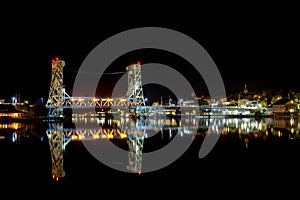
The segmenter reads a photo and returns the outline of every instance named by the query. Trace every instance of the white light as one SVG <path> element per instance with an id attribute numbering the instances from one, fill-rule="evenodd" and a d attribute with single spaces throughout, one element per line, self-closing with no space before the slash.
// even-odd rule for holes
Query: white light
<path id="1" fill-rule="evenodd" d="M 17 135 L 15 131 L 12 135 L 12 142 L 15 142 L 17 139 Z"/>

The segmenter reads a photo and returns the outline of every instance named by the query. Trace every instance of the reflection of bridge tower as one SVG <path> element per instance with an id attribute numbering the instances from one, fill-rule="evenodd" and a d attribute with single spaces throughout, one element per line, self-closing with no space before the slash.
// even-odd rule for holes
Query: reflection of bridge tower
<path id="1" fill-rule="evenodd" d="M 57 56 L 56 58 L 52 60 L 52 76 L 51 81 L 50 90 L 48 98 L 46 105 L 47 108 L 49 108 L 49 116 L 58 117 L 62 116 L 63 114 L 63 108 L 64 100 L 66 96 L 70 97 L 69 96 L 65 91 L 65 89 L 63 83 L 63 67 L 65 66 L 65 62 L 61 60 L 59 60 Z"/>
<path id="2" fill-rule="evenodd" d="M 128 89 L 125 98 L 128 99 L 129 105 L 132 106 L 138 106 L 133 110 L 135 111 L 131 110 L 129 111 L 131 115 L 139 114 L 137 115 L 139 115 L 144 111 L 140 109 L 140 106 L 145 106 L 145 102 L 143 92 L 141 77 L 141 65 L 139 64 L 133 64 L 125 68 L 128 72 Z"/>
<path id="3" fill-rule="evenodd" d="M 60 178 L 65 176 L 65 172 L 63 166 L 63 154 L 65 147 L 67 144 L 64 139 L 65 139 L 65 137 L 64 132 L 61 124 L 57 129 L 53 129 L 53 128 L 47 130 L 47 134 L 49 142 L 50 150 L 51 154 L 52 166 L 52 177 L 57 180 Z"/>
<path id="4" fill-rule="evenodd" d="M 142 170 L 142 157 L 143 145 L 145 133 L 145 129 L 136 129 L 132 134 L 128 135 L 127 139 L 127 143 L 129 147 L 128 152 L 128 164 L 127 169 L 131 171 L 132 172 L 138 173 L 140 174 Z"/>

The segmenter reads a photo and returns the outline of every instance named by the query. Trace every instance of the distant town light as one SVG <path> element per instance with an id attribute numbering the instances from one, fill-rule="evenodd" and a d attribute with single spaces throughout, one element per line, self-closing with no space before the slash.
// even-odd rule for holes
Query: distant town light
<path id="1" fill-rule="evenodd" d="M 12 104 L 16 104 L 17 102 L 17 100 L 13 95 L 12 100 Z"/>

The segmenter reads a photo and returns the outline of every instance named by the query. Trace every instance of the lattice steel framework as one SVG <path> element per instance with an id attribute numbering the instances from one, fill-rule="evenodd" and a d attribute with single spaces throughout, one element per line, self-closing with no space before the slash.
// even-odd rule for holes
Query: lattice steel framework
<path id="1" fill-rule="evenodd" d="M 59 178 L 61 178 L 65 176 L 65 173 L 63 163 L 63 155 L 65 148 L 65 147 L 70 140 L 65 140 L 65 135 L 62 127 L 64 126 L 60 125 L 59 127 L 54 130 L 50 129 L 50 131 L 47 131 L 47 135 L 49 143 L 50 150 L 52 163 L 52 178 L 57 180 L 58 182 Z"/>
<path id="2" fill-rule="evenodd" d="M 75 128 L 64 128 L 62 123 L 52 123 L 46 131 L 48 139 L 52 162 L 52 176 L 56 181 L 65 176 L 63 157 L 66 146 L 71 141 L 89 140 L 108 139 L 125 139 L 128 145 L 128 160 L 127 169 L 131 172 L 140 174 L 142 171 L 142 156 L 144 139 L 147 138 L 147 130 L 151 130 L 162 131 L 162 127 L 166 129 L 171 129 L 178 133 L 188 134 L 192 131 L 195 134 L 202 126 L 202 129 L 207 128 L 207 124 L 200 125 L 193 120 L 186 121 L 187 125 L 182 127 L 172 123 L 170 121 L 164 121 L 167 119 L 155 119 L 154 121 L 142 120 L 138 120 L 132 124 L 131 122 L 127 122 L 119 127 L 115 128 L 110 127 L 106 128 L 95 128 L 87 129 L 86 125 L 78 126 Z"/>
<path id="3" fill-rule="evenodd" d="M 141 76 L 141 65 L 139 64 L 133 64 L 125 68 L 128 72 L 128 89 L 125 97 L 128 99 L 132 100 L 133 105 L 138 106 L 145 106 L 145 102 L 143 92 Z"/>
<path id="4" fill-rule="evenodd" d="M 142 170 L 142 160 L 143 146 L 145 134 L 145 130 L 139 129 L 137 129 L 135 133 L 136 134 L 129 135 L 129 137 L 127 137 L 127 143 L 129 147 L 128 152 L 128 162 L 127 169 L 134 173 L 138 173 L 140 174 Z"/>
<path id="5" fill-rule="evenodd" d="M 58 59 L 60 58 L 56 58 L 52 60 L 52 75 L 50 89 L 48 99 L 46 105 L 47 108 L 49 108 L 49 114 L 47 115 L 54 117 L 58 117 L 63 116 L 63 108 L 64 100 L 66 97 L 70 98 L 70 97 L 65 91 L 64 85 L 63 82 L 63 69 L 65 65 L 65 61 Z"/>

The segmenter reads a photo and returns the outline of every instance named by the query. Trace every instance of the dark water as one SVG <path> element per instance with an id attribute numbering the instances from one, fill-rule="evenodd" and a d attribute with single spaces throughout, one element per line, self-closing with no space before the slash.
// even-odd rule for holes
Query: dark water
<path id="1" fill-rule="evenodd" d="M 124 172 L 113 169 L 103 164 L 90 154 L 80 139 L 70 140 L 63 152 L 63 169 L 66 175 L 58 180 L 52 179 L 52 169 L 51 150 L 46 132 L 49 128 L 47 123 L 32 124 L 2 125 L 0 145 L 1 159 L 1 191 L 13 195 L 21 194 L 27 196 L 42 194 L 46 196 L 55 196 L 62 195 L 70 197 L 80 195 L 90 197 L 107 194 L 112 197 L 133 198 L 144 197 L 153 197 L 157 198 L 161 195 L 168 197 L 182 194 L 190 196 L 196 195 L 200 198 L 204 198 L 204 194 L 213 196 L 220 194 L 229 197 L 243 198 L 240 193 L 248 197 L 254 197 L 262 194 L 267 197 L 279 195 L 284 195 L 288 196 L 296 194 L 299 188 L 300 178 L 300 136 L 298 119 L 242 119 L 221 119 L 214 125 L 206 119 L 195 121 L 199 126 L 195 134 L 187 136 L 193 138 L 193 143 L 181 157 L 166 167 L 153 172 L 141 173 Z M 144 139 L 143 151 L 150 152 L 168 145 L 174 135 L 180 134 L 176 129 L 171 131 L 166 128 L 151 137 Z M 209 126 L 213 126 L 220 132 L 220 138 L 208 155 L 200 159 L 198 153 Z M 110 139 L 117 145 L 124 149 L 128 148 L 127 143 L 119 139 Z M 63 126 L 63 130 L 73 126 L 69 124 Z M 99 126 L 113 126 L 105 122 Z"/>

